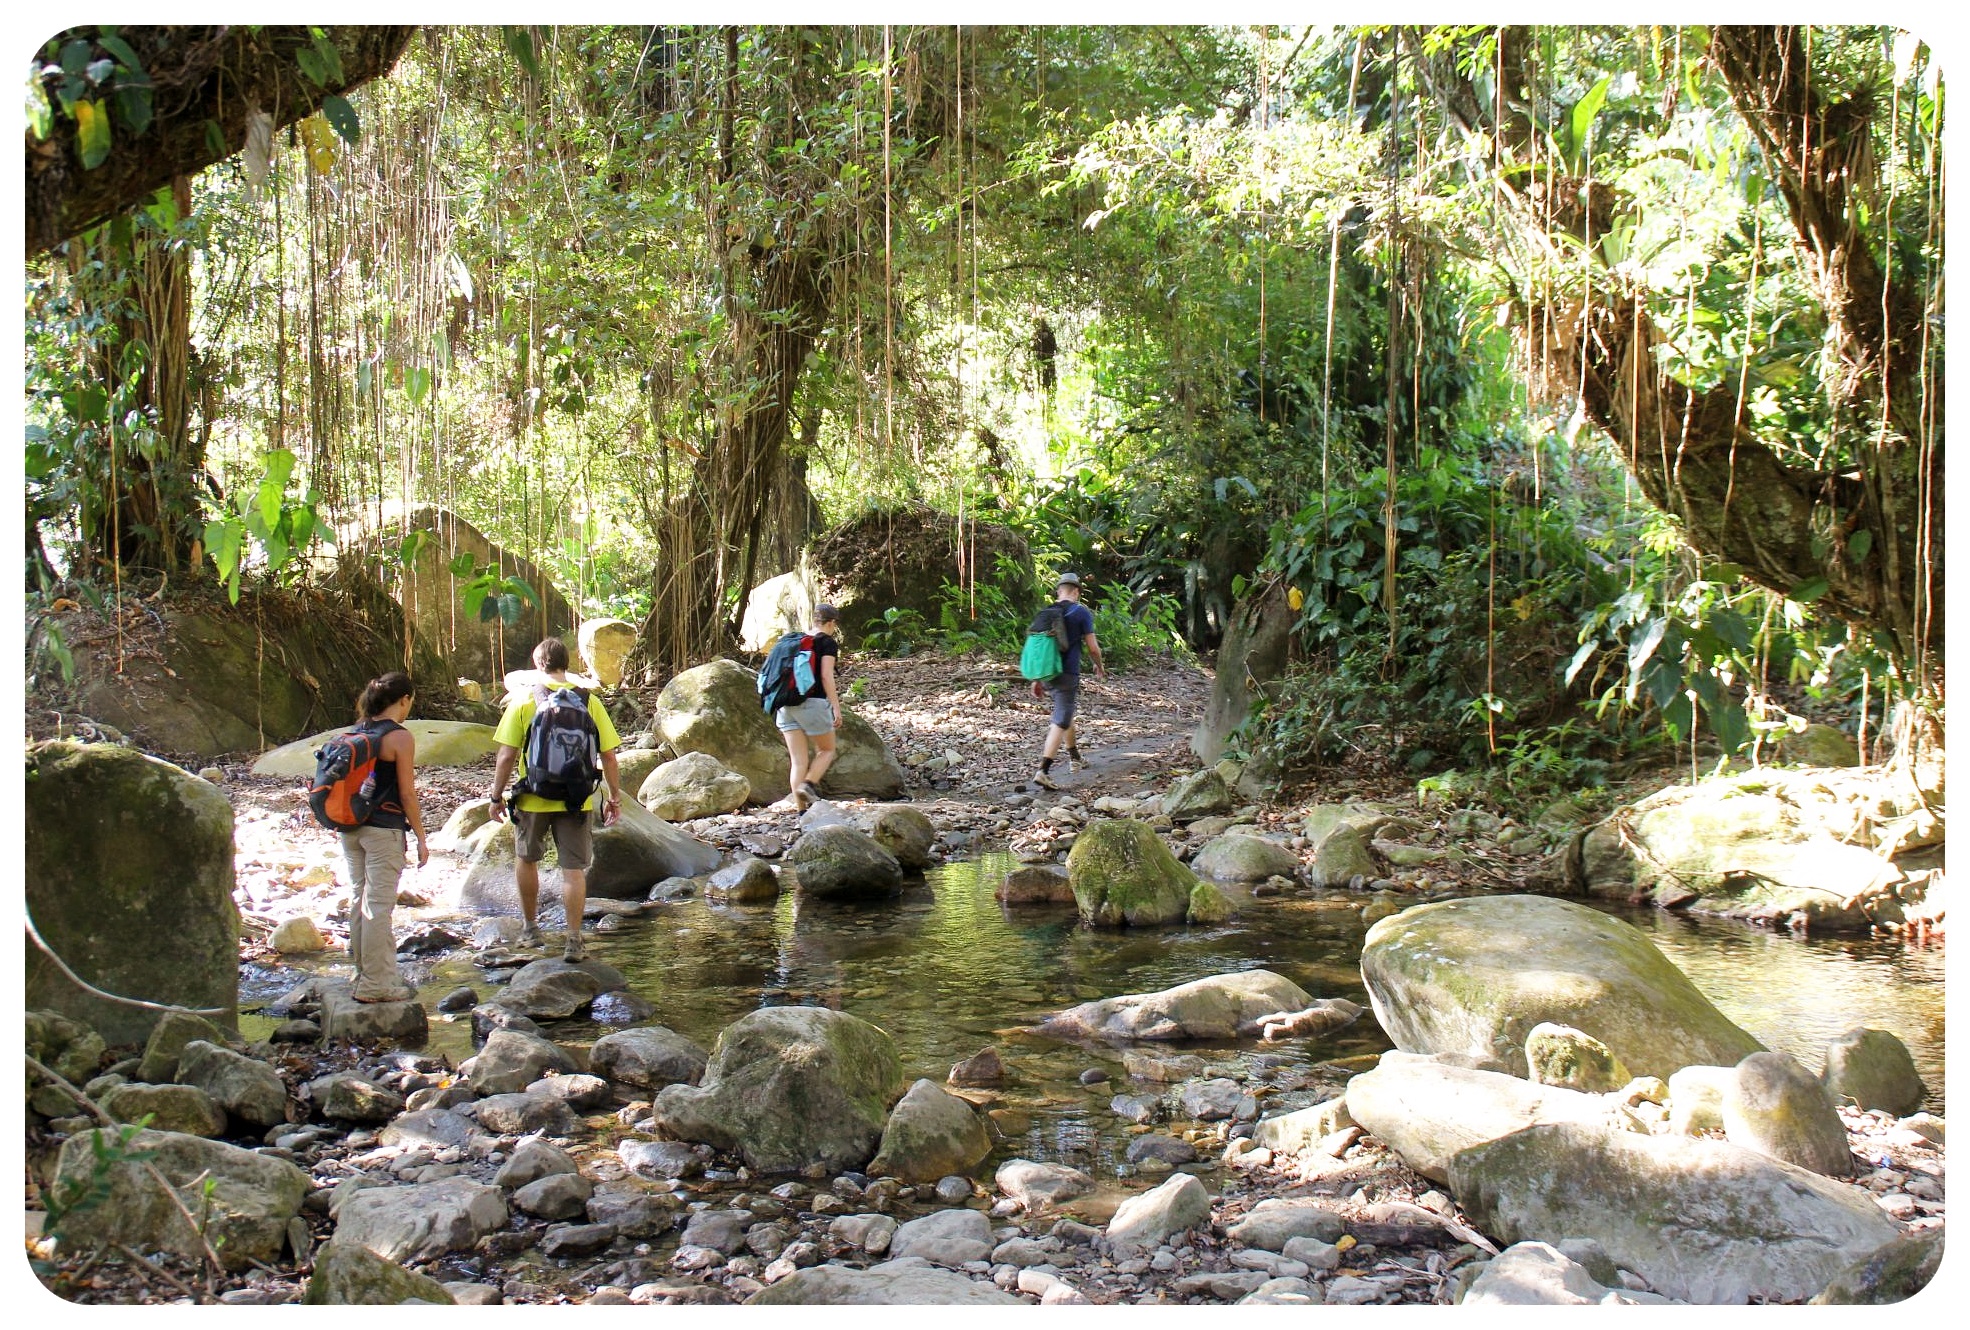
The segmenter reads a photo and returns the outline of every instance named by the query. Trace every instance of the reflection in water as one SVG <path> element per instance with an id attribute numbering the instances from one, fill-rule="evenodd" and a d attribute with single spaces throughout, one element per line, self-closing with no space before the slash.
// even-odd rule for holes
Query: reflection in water
<path id="1" fill-rule="evenodd" d="M 1357 965 L 1364 934 L 1359 898 L 1245 901 L 1242 916 L 1219 926 L 1168 930 L 1090 930 L 1079 927 L 1071 906 L 1003 910 L 992 893 L 1015 861 L 1002 853 L 934 869 L 927 882 L 893 898 L 858 904 L 783 898 L 769 907 L 727 907 L 686 900 L 613 933 L 591 934 L 591 955 L 622 970 L 632 990 L 655 1004 L 658 1020 L 708 1047 L 726 1025 L 761 1005 L 810 1004 L 845 1010 L 884 1028 L 896 1041 L 907 1076 L 943 1080 L 950 1065 L 991 1042 L 1001 1046 L 1010 1078 L 1001 1093 L 1009 1138 L 999 1150 L 1109 1171 L 1127 1138 L 1106 1105 L 1113 1094 L 1144 1090 L 1128 1083 L 1118 1049 L 1064 1044 L 1019 1032 L 1054 1011 L 1091 998 L 1163 988 L 1215 973 L 1260 967 L 1274 969 L 1318 997 L 1344 997 L 1367 1005 Z M 1642 911 L 1619 911 L 1648 934 L 1722 1010 L 1769 1046 L 1796 1054 L 1816 1073 L 1828 1039 L 1859 1023 L 1890 1029 L 1909 1044 L 1932 1091 L 1930 1108 L 1941 1110 L 1943 1045 L 1942 954 L 1886 942 L 1808 939 Z M 1318 1061 L 1380 1051 L 1390 1045 L 1370 1016 L 1323 1039 L 1185 1048 L 1217 1063 L 1271 1055 L 1285 1077 Z M 428 1004 L 461 981 L 494 992 L 464 957 L 443 962 L 421 994 Z M 470 1054 L 468 1021 L 434 1020 L 431 1047 L 459 1059 Z M 573 1020 L 550 1028 L 562 1040 L 593 1040 L 607 1028 Z M 1091 1066 L 1108 1070 L 1112 1083 L 1085 1087 L 1077 1077 Z"/>

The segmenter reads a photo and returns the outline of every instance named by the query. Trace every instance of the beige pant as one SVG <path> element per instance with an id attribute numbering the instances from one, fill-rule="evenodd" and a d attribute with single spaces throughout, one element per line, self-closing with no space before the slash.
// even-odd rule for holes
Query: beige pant
<path id="1" fill-rule="evenodd" d="M 358 971 L 354 994 L 361 998 L 396 996 L 406 986 L 397 962 L 391 919 L 400 878 L 406 865 L 406 833 L 399 829 L 365 826 L 341 833 L 342 848 L 355 898 L 351 909 L 349 951 Z"/>

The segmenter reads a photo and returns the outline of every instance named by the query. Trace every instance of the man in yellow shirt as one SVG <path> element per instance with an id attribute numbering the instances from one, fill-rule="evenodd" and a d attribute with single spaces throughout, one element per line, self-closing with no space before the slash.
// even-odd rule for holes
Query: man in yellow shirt
<path id="1" fill-rule="evenodd" d="M 516 881 L 524 922 L 522 945 L 539 945 L 536 917 L 539 887 L 539 864 L 551 831 L 562 875 L 564 912 L 567 920 L 564 960 L 572 963 L 586 958 L 580 923 L 586 896 L 586 872 L 594 858 L 590 817 L 596 797 L 592 789 L 578 811 L 569 809 L 568 802 L 528 792 L 523 748 L 542 695 L 567 686 L 586 692 L 586 710 L 595 727 L 600 769 L 606 785 L 603 825 L 613 824 L 621 808 L 619 768 L 616 753 L 620 740 L 612 721 L 594 693 L 594 683 L 568 676 L 569 654 L 563 641 L 549 637 L 535 647 L 532 660 L 541 674 L 534 687 L 511 694 L 494 737 L 499 746 L 489 799 L 491 818 L 497 823 L 509 814 L 503 799 L 509 778 L 518 776 L 513 814 L 516 846 Z"/>

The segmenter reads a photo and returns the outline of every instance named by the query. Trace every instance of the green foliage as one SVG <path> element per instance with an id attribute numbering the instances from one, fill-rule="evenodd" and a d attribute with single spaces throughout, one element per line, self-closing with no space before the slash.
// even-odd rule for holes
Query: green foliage
<path id="1" fill-rule="evenodd" d="M 934 640 L 934 633 L 921 613 L 913 609 L 892 606 L 885 610 L 879 627 L 868 630 L 863 637 L 863 649 L 893 658 L 905 657 Z"/>
<path id="2" fill-rule="evenodd" d="M 81 28 L 51 39 L 43 46 L 42 61 L 29 72 L 26 105 L 29 131 L 37 142 L 52 138 L 62 117 L 73 122 L 77 157 L 85 170 L 94 170 L 107 159 L 113 136 L 113 122 L 132 135 L 141 135 L 151 124 L 153 85 L 139 58 L 115 26 L 105 25 L 93 30 Z"/>
<path id="3" fill-rule="evenodd" d="M 462 550 L 448 565 L 449 574 L 465 583 L 461 591 L 461 601 L 468 616 L 488 624 L 497 618 L 509 626 L 517 625 L 525 607 L 539 604 L 537 595 L 530 585 L 518 576 L 504 573 L 496 562 L 489 562 L 483 567 L 476 567 L 470 553 Z"/>
<path id="4" fill-rule="evenodd" d="M 1180 604 L 1168 593 L 1150 592 L 1132 599 L 1121 593 L 1091 604 L 1096 634 L 1107 667 L 1124 671 L 1154 655 L 1187 657 L 1189 652 L 1176 628 Z"/>
<path id="5" fill-rule="evenodd" d="M 247 562 L 249 540 L 269 576 L 300 566 L 314 541 L 334 544 L 318 511 L 321 496 L 311 484 L 296 497 L 289 494 L 297 459 L 289 449 L 274 449 L 265 455 L 263 472 L 256 487 L 239 491 L 233 505 L 221 508 L 203 527 L 203 544 L 232 603 L 238 602 L 242 570 Z"/>

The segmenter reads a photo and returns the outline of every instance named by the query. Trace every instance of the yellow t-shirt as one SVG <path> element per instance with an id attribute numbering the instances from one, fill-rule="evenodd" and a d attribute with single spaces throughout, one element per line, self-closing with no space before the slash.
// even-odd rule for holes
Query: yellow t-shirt
<path id="1" fill-rule="evenodd" d="M 495 732 L 495 743 L 514 748 L 517 752 L 513 777 L 516 783 L 524 777 L 526 769 L 524 751 L 527 730 L 538 706 L 534 694 L 529 690 L 524 696 L 508 705 Z M 600 751 L 607 753 L 620 746 L 619 735 L 605 709 L 593 693 L 587 695 L 587 709 L 597 728 Z M 520 793 L 516 805 L 522 812 L 566 812 L 564 803 L 533 794 Z M 596 796 L 592 794 L 581 811 L 593 809 Z"/>

